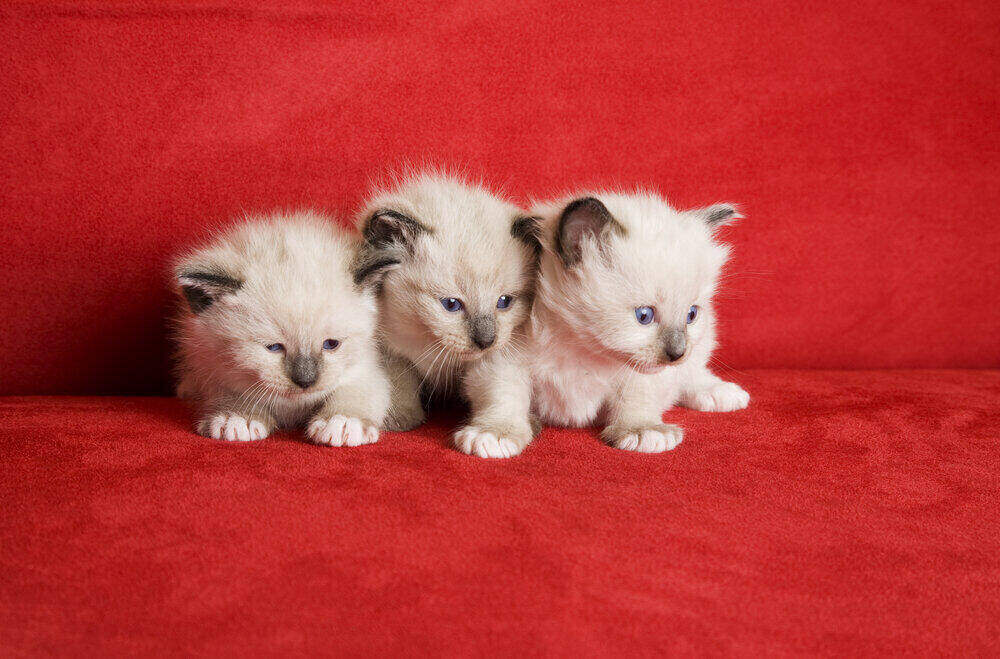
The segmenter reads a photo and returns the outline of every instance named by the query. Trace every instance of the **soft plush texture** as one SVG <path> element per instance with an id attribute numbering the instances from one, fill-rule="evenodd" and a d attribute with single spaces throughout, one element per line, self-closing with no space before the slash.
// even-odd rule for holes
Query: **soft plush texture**
<path id="1" fill-rule="evenodd" d="M 843 372 L 751 371 L 734 376 L 756 396 L 749 410 L 723 415 L 681 411 L 666 416 L 688 429 L 683 444 L 664 455 L 642 455 L 606 447 L 593 432 L 547 429 L 523 455 L 511 460 L 484 460 L 462 455 L 444 444 L 455 417 L 438 413 L 420 431 L 386 435 L 375 445 L 346 450 L 307 445 L 292 433 L 251 445 L 207 441 L 188 432 L 189 415 L 179 401 L 159 398 L 6 398 L 0 404 L 0 445 L 5 465 L 0 481 L 3 577 L 0 581 L 0 647 L 61 655 L 298 652 L 350 655 L 647 655 L 664 653 L 996 655 L 999 651 L 1000 463 L 996 452 L 1000 371 Z"/>
<path id="2" fill-rule="evenodd" d="M 885 371 L 894 368 L 1000 369 L 1000 229 L 993 217 L 1000 202 L 1000 4 L 987 0 L 940 3 L 903 1 L 616 3 L 582 1 L 322 2 L 15 0 L 0 5 L 0 265 L 0 395 L 0 444 L 0 654 L 239 654 L 303 650 L 331 654 L 619 655 L 660 653 L 997 655 L 1000 651 L 1000 417 L 1000 370 Z M 422 429 L 354 450 L 312 447 L 286 436 L 254 445 L 213 442 L 193 435 L 191 413 L 174 399 L 91 397 L 170 393 L 167 329 L 171 257 L 244 211 L 313 206 L 343 216 L 358 208 L 373 182 L 409 164 L 451 168 L 504 190 L 522 204 L 584 188 L 652 186 L 682 208 L 736 201 L 747 218 L 723 234 L 735 247 L 721 297 L 720 374 L 743 385 L 753 397 L 748 410 L 731 414 L 667 413 L 688 432 L 680 448 L 662 455 L 637 455 L 601 446 L 592 430 L 546 430 L 524 455 L 509 461 L 478 461 L 445 447 L 460 412 L 438 413 Z M 884 369 L 853 372 L 770 371 L 757 368 Z"/>

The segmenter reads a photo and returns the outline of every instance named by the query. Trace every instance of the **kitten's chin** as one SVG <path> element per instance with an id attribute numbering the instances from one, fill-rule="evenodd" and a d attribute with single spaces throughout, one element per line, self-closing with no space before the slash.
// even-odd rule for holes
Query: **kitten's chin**
<path id="1" fill-rule="evenodd" d="M 318 400 L 324 398 L 329 392 L 326 390 L 312 390 L 308 391 L 287 389 L 278 394 L 288 403 L 299 405 Z"/>

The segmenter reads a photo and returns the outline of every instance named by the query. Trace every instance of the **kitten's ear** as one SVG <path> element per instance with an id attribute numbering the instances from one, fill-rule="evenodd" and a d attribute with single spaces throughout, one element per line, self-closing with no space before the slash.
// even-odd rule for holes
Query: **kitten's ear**
<path id="1" fill-rule="evenodd" d="M 704 208 L 692 211 L 699 217 L 710 227 L 715 228 L 731 224 L 744 217 L 733 204 L 721 203 Z"/>
<path id="2" fill-rule="evenodd" d="M 227 295 L 235 294 L 243 285 L 243 281 L 218 269 L 202 269 L 182 266 L 177 272 L 177 278 L 181 291 L 188 303 L 193 313 L 198 314 L 210 307 L 217 300 Z"/>
<path id="3" fill-rule="evenodd" d="M 582 259 L 582 245 L 587 239 L 599 242 L 613 232 L 623 236 L 627 231 L 611 214 L 603 203 L 594 197 L 584 197 L 576 200 L 568 204 L 560 215 L 556 240 L 556 249 L 567 268 L 576 265 Z"/>
<path id="4" fill-rule="evenodd" d="M 352 269 L 355 285 L 364 288 L 372 286 L 379 286 L 387 273 L 396 268 L 412 253 L 414 240 L 421 234 L 431 230 L 418 221 L 400 212 L 387 209 L 381 209 L 373 212 L 364 222 L 361 231 L 364 240 L 352 265 Z"/>
<path id="5" fill-rule="evenodd" d="M 511 235 L 533 250 L 536 255 L 540 253 L 542 248 L 541 241 L 541 218 L 534 216 L 518 216 L 514 221 L 511 227 Z"/>
<path id="6" fill-rule="evenodd" d="M 376 247 L 366 242 L 360 248 L 352 264 L 351 268 L 355 285 L 361 288 L 378 287 L 388 272 L 397 268 L 408 255 L 405 245 L 398 243 L 390 243 L 382 247 Z"/>
<path id="7" fill-rule="evenodd" d="M 365 220 L 362 230 L 362 235 L 366 243 L 375 248 L 382 248 L 394 244 L 406 246 L 409 251 L 414 239 L 422 233 L 430 230 L 418 221 L 402 213 L 392 210 L 382 209 L 374 212 Z"/>

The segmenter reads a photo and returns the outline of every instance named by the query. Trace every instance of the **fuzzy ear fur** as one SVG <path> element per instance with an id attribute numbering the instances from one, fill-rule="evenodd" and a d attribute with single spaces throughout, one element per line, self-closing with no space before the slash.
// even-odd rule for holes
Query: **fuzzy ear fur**
<path id="1" fill-rule="evenodd" d="M 204 269 L 186 268 L 178 271 L 177 277 L 181 290 L 193 313 L 197 314 L 202 312 L 223 296 L 236 293 L 243 284 L 243 281 L 229 274 L 216 269 Z"/>
<path id="2" fill-rule="evenodd" d="M 409 246 L 416 237 L 422 233 L 429 232 L 429 229 L 418 221 L 398 211 L 383 209 L 374 212 L 366 221 L 362 229 L 362 234 L 366 242 L 376 248 L 381 248 L 391 244 L 398 244 Z"/>
<path id="3" fill-rule="evenodd" d="M 384 209 L 374 212 L 365 222 L 362 228 L 363 244 L 352 267 L 354 281 L 356 285 L 364 287 L 379 285 L 386 274 L 400 265 L 412 251 L 413 240 L 422 233 L 431 231 L 417 220 L 397 211 Z"/>
<path id="4" fill-rule="evenodd" d="M 511 235 L 533 250 L 536 255 L 540 253 L 542 248 L 541 243 L 541 218 L 534 216 L 518 216 L 514 221 L 511 227 Z"/>
<path id="5" fill-rule="evenodd" d="M 380 248 L 365 242 L 359 251 L 352 265 L 353 278 L 355 285 L 364 288 L 380 285 L 382 280 L 387 273 L 399 266 L 408 254 L 406 247 L 398 243 L 389 243 Z"/>
<path id="6" fill-rule="evenodd" d="M 744 217 L 733 204 L 721 203 L 693 211 L 708 225 L 713 228 L 719 227 L 731 224 Z"/>
<path id="7" fill-rule="evenodd" d="M 603 203 L 594 197 L 585 197 L 573 201 L 566 206 L 560 216 L 556 238 L 556 250 L 567 267 L 575 265 L 580 261 L 582 254 L 582 244 L 586 239 L 600 240 L 611 232 L 624 235 L 627 231 L 611 214 Z"/>

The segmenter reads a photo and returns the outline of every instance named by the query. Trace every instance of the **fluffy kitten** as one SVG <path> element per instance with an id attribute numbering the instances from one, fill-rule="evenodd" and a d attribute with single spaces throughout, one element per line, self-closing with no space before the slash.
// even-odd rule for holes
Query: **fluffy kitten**
<path id="1" fill-rule="evenodd" d="M 627 194 L 597 193 L 537 206 L 533 211 L 542 218 L 544 249 L 529 328 L 529 356 L 533 385 L 533 408 L 545 422 L 565 426 L 585 426 L 597 421 L 605 425 L 601 437 L 614 447 L 653 453 L 674 448 L 682 439 L 682 428 L 662 423 L 661 413 L 676 402 L 702 411 L 729 411 L 746 407 L 750 396 L 738 385 L 720 380 L 706 367 L 715 343 L 715 320 L 711 299 L 729 248 L 715 240 L 715 230 L 742 217 L 727 203 L 685 212 L 674 210 L 659 196 L 649 193 Z"/>
<path id="2" fill-rule="evenodd" d="M 521 327 L 529 312 L 538 250 L 536 221 L 487 191 L 444 176 L 425 174 L 410 178 L 393 189 L 374 195 L 358 220 L 367 245 L 366 261 L 383 272 L 380 299 L 383 338 L 389 352 L 393 391 L 389 427 L 406 430 L 424 422 L 420 387 L 429 392 L 450 393 L 454 387 L 471 404 L 471 420 L 453 436 L 457 449 L 484 457 L 508 457 L 519 453 L 534 436 L 529 419 L 530 385 L 517 350 L 523 343 Z"/>
<path id="3" fill-rule="evenodd" d="M 307 435 L 319 444 L 354 446 L 376 442 L 389 402 L 389 383 L 381 367 L 375 338 L 376 308 L 374 289 L 369 278 L 353 279 L 358 240 L 342 235 L 328 219 L 310 211 L 250 219 L 177 262 L 174 273 L 186 305 L 179 318 L 179 396 L 195 399 L 201 408 L 196 431 L 210 438 L 245 441 L 263 439 L 277 427 L 293 427 L 308 423 Z"/>

